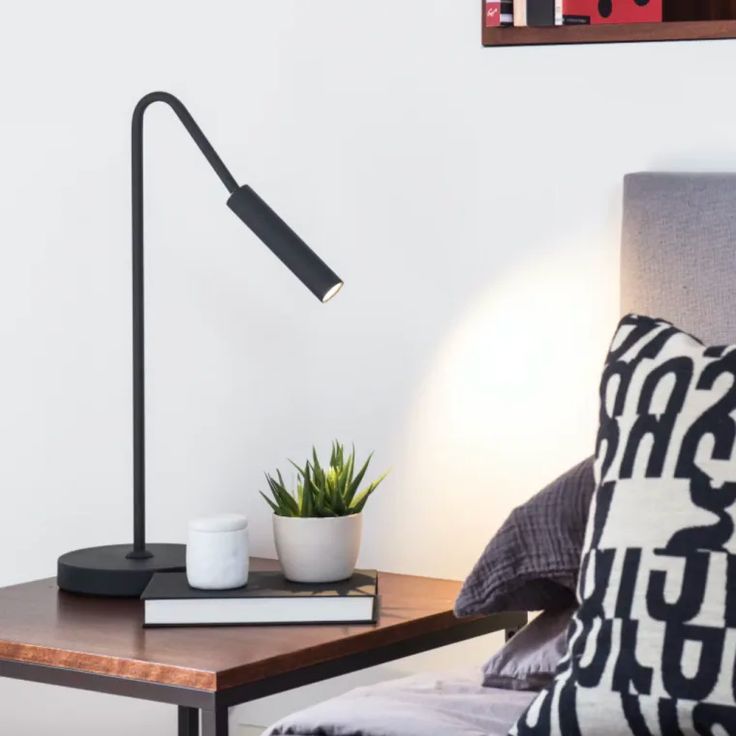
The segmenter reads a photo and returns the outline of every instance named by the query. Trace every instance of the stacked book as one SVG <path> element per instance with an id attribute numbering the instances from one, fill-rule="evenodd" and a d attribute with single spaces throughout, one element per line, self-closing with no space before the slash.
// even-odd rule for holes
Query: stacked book
<path id="1" fill-rule="evenodd" d="M 376 623 L 378 613 L 378 573 L 374 570 L 356 570 L 351 578 L 340 582 L 328 584 L 303 584 L 287 581 L 280 572 L 267 572 L 251 571 L 246 586 L 230 590 L 199 590 L 189 586 L 186 573 L 180 572 L 155 573 L 141 597 L 144 602 L 144 626 L 211 626 L 215 625 Z"/>
<path id="2" fill-rule="evenodd" d="M 662 0 L 485 0 L 485 24 L 486 28 L 504 26 L 531 26 L 540 27 L 570 25 L 583 25 L 608 23 L 662 22 Z"/>

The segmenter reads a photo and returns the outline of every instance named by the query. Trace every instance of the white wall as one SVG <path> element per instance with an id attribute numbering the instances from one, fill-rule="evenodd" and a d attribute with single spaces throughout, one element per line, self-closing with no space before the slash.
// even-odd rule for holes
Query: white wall
<path id="1" fill-rule="evenodd" d="M 129 539 L 130 523 L 129 115 L 138 95 L 159 87 L 180 95 L 240 180 L 253 184 L 346 280 L 343 294 L 321 307 L 224 207 L 226 193 L 167 108 L 153 107 L 147 119 L 148 459 L 150 534 L 158 540 L 180 540 L 188 517 L 214 509 L 241 509 L 249 514 L 256 552 L 273 553 L 267 509 L 257 496 L 263 473 L 337 437 L 376 451 L 376 469 L 391 465 L 394 472 L 369 508 L 361 564 L 438 576 L 462 576 L 509 509 L 592 448 L 596 374 L 616 314 L 620 184 L 624 172 L 643 169 L 733 169 L 736 164 L 732 79 L 734 42 L 513 49 L 481 49 L 478 0 L 409 1 L 274 0 L 128 2 L 114 5 L 84 0 L 41 0 L 4 7 L 0 47 L 0 253 L 0 484 L 3 518 L 0 546 L 0 585 L 53 574 L 56 555 L 71 548 Z M 17 736 L 53 731 L 91 735 L 104 717 L 107 733 L 162 733 L 173 724 L 171 708 L 15 683 L 0 683 L 0 728 Z M 25 710 L 22 700 L 42 691 L 48 707 Z M 484 658 L 487 647 L 478 643 L 453 659 Z M 298 704 L 282 698 L 273 712 Z"/>

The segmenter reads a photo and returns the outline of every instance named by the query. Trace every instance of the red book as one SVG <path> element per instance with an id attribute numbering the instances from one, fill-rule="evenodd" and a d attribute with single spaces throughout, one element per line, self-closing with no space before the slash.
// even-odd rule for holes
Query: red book
<path id="1" fill-rule="evenodd" d="M 513 4 L 512 0 L 503 0 L 503 2 L 496 0 L 486 0 L 485 7 L 485 27 L 489 28 L 505 25 L 511 25 L 513 22 Z"/>
<path id="2" fill-rule="evenodd" d="M 563 11 L 567 23 L 571 19 L 576 19 L 576 22 L 598 24 L 609 23 L 620 24 L 662 21 L 662 0 L 564 0 Z"/>

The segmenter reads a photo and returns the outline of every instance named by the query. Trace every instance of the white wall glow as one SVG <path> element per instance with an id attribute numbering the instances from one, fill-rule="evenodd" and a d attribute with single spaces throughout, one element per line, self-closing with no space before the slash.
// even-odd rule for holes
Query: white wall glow
<path id="1" fill-rule="evenodd" d="M 439 574 L 458 575 L 478 553 L 478 540 L 486 540 L 490 520 L 500 520 L 517 504 L 575 462 L 592 453 L 597 421 L 597 382 L 607 344 L 606 328 L 616 319 L 617 265 L 604 250 L 591 248 L 589 243 L 572 241 L 558 244 L 490 277 L 486 289 L 468 299 L 468 307 L 438 345 L 426 375 L 418 383 L 402 434 L 402 463 L 398 485 L 404 490 L 394 501 L 397 541 L 391 551 L 403 565 L 418 565 L 413 551 L 418 543 L 429 554 L 424 538 L 438 542 L 454 536 L 435 563 Z M 398 529 L 408 526 L 416 535 L 399 536 Z M 444 510 L 452 506 L 452 528 Z"/>

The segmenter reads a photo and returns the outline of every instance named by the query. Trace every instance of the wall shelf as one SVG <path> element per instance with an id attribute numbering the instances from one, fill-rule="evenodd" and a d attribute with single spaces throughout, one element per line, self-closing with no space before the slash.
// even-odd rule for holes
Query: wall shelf
<path id="1" fill-rule="evenodd" d="M 697 21 L 680 21 L 618 25 L 610 24 L 551 27 L 553 28 L 518 27 L 483 28 L 483 46 L 511 46 L 567 44 L 615 43 L 697 40 L 736 38 L 736 20 L 699 20 Z"/>

